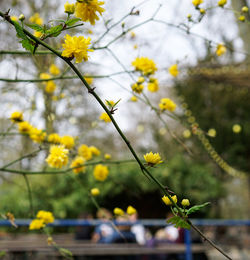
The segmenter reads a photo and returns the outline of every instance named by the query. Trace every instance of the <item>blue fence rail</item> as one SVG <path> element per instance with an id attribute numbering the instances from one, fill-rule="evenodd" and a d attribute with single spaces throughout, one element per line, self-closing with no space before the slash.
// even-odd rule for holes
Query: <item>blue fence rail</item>
<path id="1" fill-rule="evenodd" d="M 192 224 L 199 226 L 231 226 L 229 227 L 236 226 L 250 226 L 250 220 L 238 220 L 204 219 L 192 219 Z M 97 220 L 72 219 L 57 219 L 51 224 L 48 226 L 57 227 L 66 227 L 87 226 L 95 226 L 104 222 Z M 147 227 L 156 227 L 167 226 L 166 220 L 160 219 L 143 219 L 133 223 L 129 222 L 119 222 L 119 226 L 120 225 L 129 225 L 139 223 Z M 192 246 L 191 238 L 191 234 L 190 230 L 185 229 L 184 236 L 184 242 L 186 246 L 185 257 L 186 260 L 192 260 L 192 255 L 191 244 Z M 21 226 L 29 226 L 31 219 L 16 219 L 15 221 L 16 225 Z M 7 220 L 0 220 L 0 227 L 6 226 L 11 226 L 11 223 Z M 118 222 L 113 221 L 114 224 L 118 224 Z"/>

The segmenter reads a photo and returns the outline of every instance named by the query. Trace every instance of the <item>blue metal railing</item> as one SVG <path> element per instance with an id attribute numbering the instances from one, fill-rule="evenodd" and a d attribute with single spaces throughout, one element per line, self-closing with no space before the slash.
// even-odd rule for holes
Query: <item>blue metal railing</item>
<path id="1" fill-rule="evenodd" d="M 250 226 L 250 220 L 242 220 L 210 219 L 192 219 L 192 224 L 199 226 Z M 71 219 L 57 219 L 52 223 L 48 226 L 57 227 L 65 227 L 86 226 L 95 226 L 104 222 L 97 220 Z M 165 219 L 145 219 L 135 222 L 119 222 L 113 221 L 114 224 L 125 225 L 129 225 L 137 223 L 141 224 L 145 226 L 164 226 L 168 225 Z M 184 242 L 186 246 L 185 257 L 186 260 L 192 260 L 191 239 L 191 234 L 190 230 L 185 229 L 184 236 Z M 16 219 L 15 222 L 18 226 L 29 226 L 31 219 Z M 7 220 L 0 220 L 0 226 L 11 226 L 11 223 Z"/>

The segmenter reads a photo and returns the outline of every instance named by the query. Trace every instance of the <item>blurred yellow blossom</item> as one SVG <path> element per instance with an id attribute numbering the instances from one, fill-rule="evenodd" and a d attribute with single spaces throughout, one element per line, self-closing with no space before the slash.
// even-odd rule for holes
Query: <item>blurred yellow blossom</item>
<path id="1" fill-rule="evenodd" d="M 104 156 L 105 159 L 107 160 L 111 159 L 111 155 L 107 153 L 105 153 Z"/>
<path id="2" fill-rule="evenodd" d="M 49 68 L 49 70 L 52 75 L 56 75 L 60 74 L 60 70 L 55 64 L 51 64 Z"/>
<path id="3" fill-rule="evenodd" d="M 242 15 L 238 17 L 238 20 L 242 22 L 246 21 L 245 20 L 245 16 L 243 15 Z"/>
<path id="4" fill-rule="evenodd" d="M 224 6 L 227 2 L 227 0 L 219 0 L 218 2 L 218 6 L 223 7 L 224 7 Z"/>
<path id="5" fill-rule="evenodd" d="M 12 21 L 14 21 L 18 22 L 18 17 L 16 16 L 12 16 L 10 17 Z"/>
<path id="6" fill-rule="evenodd" d="M 177 77 L 177 76 L 179 73 L 178 69 L 178 65 L 176 64 L 173 65 L 169 67 L 169 72 L 173 77 Z"/>
<path id="7" fill-rule="evenodd" d="M 76 2 L 75 11 L 75 15 L 77 18 L 81 18 L 81 20 L 85 22 L 89 21 L 92 24 L 90 25 L 95 25 L 95 20 L 99 20 L 99 18 L 97 15 L 98 12 L 101 16 L 105 9 L 101 7 L 104 3 L 104 1 L 92 0 L 90 1 L 88 1 Z"/>
<path id="8" fill-rule="evenodd" d="M 44 221 L 41 219 L 35 219 L 31 221 L 29 225 L 29 230 L 38 230 L 44 227 L 45 225 Z"/>
<path id="9" fill-rule="evenodd" d="M 29 18 L 29 21 L 32 23 L 39 24 L 37 25 L 42 25 L 43 24 L 43 20 L 40 16 L 39 13 L 35 13 L 34 15 Z"/>
<path id="10" fill-rule="evenodd" d="M 133 102 L 136 102 L 138 100 L 136 96 L 133 96 L 129 99 Z"/>
<path id="11" fill-rule="evenodd" d="M 16 111 L 12 113 L 10 117 L 11 121 L 14 123 L 18 123 L 23 121 L 23 113 L 18 111 Z"/>
<path id="12" fill-rule="evenodd" d="M 216 130 L 213 128 L 212 128 L 208 130 L 208 136 L 213 137 L 217 136 L 216 135 Z"/>
<path id="13" fill-rule="evenodd" d="M 120 208 L 116 207 L 113 211 L 115 215 L 119 216 L 123 216 L 125 214 L 123 210 Z"/>
<path id="14" fill-rule="evenodd" d="M 100 120 L 102 120 L 106 123 L 112 122 L 111 121 L 111 120 L 109 116 L 106 112 L 104 112 L 100 115 L 99 119 L 100 117 Z"/>
<path id="15" fill-rule="evenodd" d="M 53 133 L 49 135 L 48 138 L 48 142 L 55 144 L 59 144 L 61 142 L 61 138 L 57 133 Z"/>
<path id="16" fill-rule="evenodd" d="M 93 83 L 93 78 L 89 77 L 84 77 L 87 83 L 90 85 Z M 88 75 L 87 75 L 85 76 L 90 76 Z"/>
<path id="17" fill-rule="evenodd" d="M 66 136 L 61 137 L 60 143 L 66 147 L 64 148 L 70 149 L 74 147 L 75 143 L 75 141 L 73 137 L 71 136 L 66 135 Z"/>
<path id="18" fill-rule="evenodd" d="M 36 218 L 39 219 L 44 220 L 42 221 L 46 224 L 55 222 L 54 221 L 54 217 L 52 213 L 48 211 L 41 210 L 37 213 Z"/>
<path id="19" fill-rule="evenodd" d="M 93 146 L 90 146 L 89 148 L 92 154 L 92 155 L 99 156 L 100 155 L 100 151 L 97 147 Z"/>
<path id="20" fill-rule="evenodd" d="M 33 35 L 38 38 L 40 38 L 43 34 L 43 33 L 38 31 L 34 31 Z"/>
<path id="21" fill-rule="evenodd" d="M 243 6 L 241 10 L 242 12 L 246 12 L 247 13 L 249 9 L 247 6 Z"/>
<path id="22" fill-rule="evenodd" d="M 234 124 L 232 128 L 233 132 L 237 134 L 241 132 L 242 129 L 240 125 L 238 124 Z"/>
<path id="23" fill-rule="evenodd" d="M 156 65 L 153 60 L 146 57 L 137 57 L 132 63 L 132 64 L 135 68 L 137 70 L 141 72 L 145 75 L 147 75 L 154 74 L 157 69 Z"/>
<path id="24" fill-rule="evenodd" d="M 217 57 L 218 56 L 220 56 L 224 54 L 224 52 L 225 54 L 227 50 L 226 47 L 222 44 L 218 44 L 216 50 Z"/>
<path id="25" fill-rule="evenodd" d="M 165 204 L 169 206 L 173 204 L 172 203 L 169 198 L 165 195 L 162 197 L 162 200 Z M 175 195 L 170 197 L 172 198 L 172 199 L 176 204 L 177 202 L 177 196 Z"/>
<path id="26" fill-rule="evenodd" d="M 76 175 L 77 174 L 81 172 L 85 172 L 86 167 L 84 165 L 85 161 L 84 157 L 80 156 L 77 156 L 72 162 L 70 166 L 72 168 L 74 168 L 73 171 Z"/>
<path id="27" fill-rule="evenodd" d="M 149 80 L 148 86 L 147 86 L 149 91 L 152 92 L 157 92 L 159 90 L 159 86 L 158 81 L 156 78 L 152 78 L 152 76 Z"/>
<path id="28" fill-rule="evenodd" d="M 143 89 L 144 89 L 144 85 L 136 83 L 134 83 L 134 85 L 133 83 L 131 87 L 134 92 L 138 94 L 142 93 Z"/>
<path id="29" fill-rule="evenodd" d="M 26 121 L 24 121 L 19 123 L 18 124 L 18 129 L 20 133 L 26 133 L 28 134 L 32 128 L 32 124 L 31 126 L 30 123 Z"/>
<path id="30" fill-rule="evenodd" d="M 128 215 L 132 215 L 136 213 L 137 212 L 135 208 L 131 206 L 128 206 L 127 211 L 126 211 Z"/>
<path id="31" fill-rule="evenodd" d="M 64 12 L 68 14 L 73 14 L 75 11 L 75 4 L 73 4 L 75 3 L 71 4 L 67 1 L 64 5 Z"/>
<path id="32" fill-rule="evenodd" d="M 159 107 L 162 111 L 167 110 L 169 110 L 171 112 L 175 111 L 176 107 L 176 105 L 171 99 L 167 98 L 163 98 L 160 100 Z"/>
<path id="33" fill-rule="evenodd" d="M 204 0 L 192 0 L 192 4 L 196 7 L 197 7 L 204 2 L 202 1 Z"/>
<path id="34" fill-rule="evenodd" d="M 50 153 L 48 157 L 47 156 L 46 161 L 50 167 L 55 168 L 61 168 L 66 165 L 67 165 L 68 161 L 68 155 L 69 151 L 62 145 L 52 145 L 50 148 Z"/>
<path id="35" fill-rule="evenodd" d="M 201 10 L 199 10 L 201 14 L 205 14 L 206 12 L 206 10 L 202 8 L 199 9 Z"/>
<path id="36" fill-rule="evenodd" d="M 90 191 L 92 196 L 98 196 L 100 194 L 100 190 L 97 188 L 92 188 L 91 191 Z"/>
<path id="37" fill-rule="evenodd" d="M 162 163 L 164 161 L 161 161 L 161 157 L 160 157 L 159 153 L 152 153 L 152 150 L 150 153 L 146 153 L 144 156 L 145 161 L 146 161 L 149 166 L 154 166 L 154 165 Z"/>
<path id="38" fill-rule="evenodd" d="M 106 179 L 108 176 L 109 172 L 108 167 L 101 164 L 99 164 L 95 166 L 93 174 L 96 180 L 101 181 L 107 180 Z"/>
<path id="39" fill-rule="evenodd" d="M 35 142 L 39 143 L 45 140 L 46 136 L 47 136 L 46 132 L 45 132 L 41 129 L 40 129 L 33 127 L 32 127 L 29 132 L 30 138 Z"/>
<path id="40" fill-rule="evenodd" d="M 183 199 L 181 203 L 181 205 L 185 207 L 190 206 L 190 203 L 188 199 Z"/>
<path id="41" fill-rule="evenodd" d="M 75 36 L 71 37 L 71 36 L 67 34 L 64 38 L 65 38 L 65 42 L 61 45 L 64 49 L 61 56 L 69 58 L 74 57 L 76 58 L 76 63 L 79 63 L 83 61 L 81 60 L 87 61 L 88 59 L 88 51 L 94 51 L 88 48 L 90 44 L 91 39 L 88 37 L 87 39 L 82 36 Z"/>
<path id="42" fill-rule="evenodd" d="M 86 159 L 84 160 L 91 160 L 92 158 L 92 153 L 88 146 L 84 144 L 82 144 L 78 149 L 78 154 L 83 157 Z"/>
<path id="43" fill-rule="evenodd" d="M 185 129 L 183 132 L 183 137 L 187 139 L 191 137 L 191 131 L 189 129 Z"/>
<path id="44" fill-rule="evenodd" d="M 40 79 L 50 79 L 51 77 L 51 75 L 47 73 L 41 73 L 40 75 Z"/>
<path id="45" fill-rule="evenodd" d="M 56 83 L 55 85 L 54 81 L 48 81 L 47 83 L 46 81 L 45 90 L 46 92 L 50 94 L 51 94 L 55 91 L 56 87 Z"/>

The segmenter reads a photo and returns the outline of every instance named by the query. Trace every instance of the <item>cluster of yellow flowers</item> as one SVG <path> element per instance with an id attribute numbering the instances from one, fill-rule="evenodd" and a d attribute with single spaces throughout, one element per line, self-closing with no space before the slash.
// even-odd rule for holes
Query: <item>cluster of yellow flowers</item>
<path id="1" fill-rule="evenodd" d="M 111 118 L 109 116 L 106 112 L 104 112 L 100 115 L 99 119 L 100 117 L 100 120 L 105 121 L 103 122 L 107 123 L 111 122 Z"/>
<path id="2" fill-rule="evenodd" d="M 74 147 L 75 145 L 75 141 L 73 137 L 68 135 L 62 136 L 62 138 L 59 134 L 55 133 L 53 133 L 48 136 L 48 142 L 54 144 L 60 144 L 65 146 L 65 148 L 70 149 Z"/>
<path id="3" fill-rule="evenodd" d="M 31 230 L 35 230 L 43 228 L 49 223 L 53 223 L 54 221 L 54 217 L 52 213 L 48 211 L 45 211 L 41 210 L 37 213 L 36 218 L 37 219 L 32 220 L 29 226 L 30 231 Z"/>
<path id="4" fill-rule="evenodd" d="M 125 214 L 124 210 L 120 209 L 122 208 L 115 207 L 113 211 L 116 216 L 124 216 Z M 132 207 L 131 205 L 127 207 L 126 214 L 128 215 L 132 215 L 138 212 L 137 211 L 134 207 Z"/>
<path id="5" fill-rule="evenodd" d="M 221 56 L 221 55 L 225 54 L 227 49 L 226 48 L 223 44 L 218 44 L 216 48 L 216 54 L 217 56 Z"/>
<path id="6" fill-rule="evenodd" d="M 101 164 L 97 164 L 94 169 L 93 174 L 95 179 L 99 181 L 105 181 L 108 176 L 109 172 L 108 167 Z"/>
<path id="7" fill-rule="evenodd" d="M 50 153 L 46 159 L 46 161 L 50 167 L 55 168 L 61 168 L 66 165 L 67 165 L 68 161 L 68 156 L 69 150 L 64 147 L 66 146 L 62 145 L 52 145 L 50 148 Z"/>
<path id="8" fill-rule="evenodd" d="M 161 159 L 160 155 L 158 154 L 160 153 L 152 153 L 152 151 L 150 152 L 145 154 L 144 157 L 144 158 L 147 163 L 147 165 L 152 167 L 163 162 Z"/>
<path id="9" fill-rule="evenodd" d="M 169 206 L 173 205 L 172 201 L 168 198 L 169 197 L 165 195 L 162 197 L 162 201 L 168 206 Z M 190 206 L 190 203 L 188 199 L 184 199 L 181 201 L 181 205 L 184 207 L 186 207 Z M 174 196 L 171 196 L 171 198 L 174 202 L 175 204 L 176 202 L 176 205 L 178 200 L 176 195 L 172 195 Z"/>
<path id="10" fill-rule="evenodd" d="M 146 57 L 137 57 L 132 63 L 136 70 L 141 72 L 143 75 L 147 76 L 153 74 L 157 71 L 157 68 L 155 62 L 153 60 Z"/>
<path id="11" fill-rule="evenodd" d="M 52 80 L 48 80 L 50 81 L 44 81 L 43 83 L 45 86 L 45 91 L 50 94 L 53 94 L 56 89 L 56 85 L 54 81 Z M 55 64 L 51 64 L 51 65 L 49 69 L 49 70 L 52 75 L 56 75 L 60 74 L 60 70 Z M 51 75 L 47 73 L 41 73 L 40 75 L 40 79 L 44 79 L 47 80 L 51 78 Z"/>
<path id="12" fill-rule="evenodd" d="M 176 107 L 176 105 L 171 99 L 167 98 L 163 98 L 160 100 L 159 107 L 161 111 L 167 110 L 171 112 L 175 111 Z"/>

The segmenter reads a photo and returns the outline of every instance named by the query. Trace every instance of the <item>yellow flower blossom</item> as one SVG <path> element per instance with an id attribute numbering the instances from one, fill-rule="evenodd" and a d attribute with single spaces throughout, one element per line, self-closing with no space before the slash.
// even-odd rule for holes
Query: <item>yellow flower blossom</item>
<path id="1" fill-rule="evenodd" d="M 208 136 L 213 137 L 217 136 L 216 135 L 216 130 L 213 128 L 212 128 L 208 130 Z"/>
<path id="2" fill-rule="evenodd" d="M 132 215 L 136 213 L 137 212 L 135 208 L 131 206 L 128 206 L 127 211 L 126 211 L 128 215 Z"/>
<path id="3" fill-rule="evenodd" d="M 176 105 L 171 99 L 167 98 L 163 98 L 163 100 L 162 98 L 159 104 L 159 107 L 162 111 L 167 110 L 169 110 L 171 112 L 175 111 L 176 107 Z"/>
<path id="4" fill-rule="evenodd" d="M 164 161 L 161 161 L 161 157 L 160 157 L 159 153 L 152 153 L 152 150 L 150 153 L 146 153 L 144 156 L 145 161 L 146 161 L 149 166 L 154 166 L 154 165 L 162 163 Z"/>
<path id="5" fill-rule="evenodd" d="M 247 13 L 249 9 L 247 6 L 243 6 L 241 10 L 242 12 L 246 12 Z"/>
<path id="6" fill-rule="evenodd" d="M 134 85 L 133 83 L 131 87 L 134 92 L 138 94 L 142 93 L 143 89 L 144 89 L 144 85 L 136 83 L 134 83 Z"/>
<path id="7" fill-rule="evenodd" d="M 42 221 L 46 224 L 55 222 L 54 221 L 54 217 L 52 213 L 48 211 L 41 210 L 37 213 L 36 218 L 42 220 L 44 220 Z"/>
<path id="8" fill-rule="evenodd" d="M 147 86 L 149 91 L 152 92 L 157 92 L 159 89 L 159 84 L 157 79 L 156 78 L 152 78 L 152 76 L 149 81 L 148 86 Z"/>
<path id="9" fill-rule="evenodd" d="M 106 179 L 108 176 L 109 172 L 108 167 L 101 164 L 99 164 L 95 166 L 93 174 L 96 180 L 101 181 L 107 180 Z"/>
<path id="10" fill-rule="evenodd" d="M 218 6 L 223 7 L 224 7 L 224 6 L 227 2 L 227 0 L 219 0 L 218 2 Z"/>
<path id="11" fill-rule="evenodd" d="M 191 137 L 191 131 L 188 129 L 187 129 L 183 131 L 183 137 L 187 139 Z"/>
<path id="12" fill-rule="evenodd" d="M 238 124 L 234 124 L 232 128 L 233 132 L 237 134 L 241 132 L 242 129 L 240 125 Z"/>
<path id="13" fill-rule="evenodd" d="M 136 102 L 138 100 L 136 96 L 133 96 L 129 99 L 133 102 Z"/>
<path id="14" fill-rule="evenodd" d="M 82 36 L 76 37 L 78 36 L 75 36 L 71 37 L 71 36 L 67 34 L 64 38 L 65 38 L 65 42 L 61 45 L 64 49 L 61 56 L 69 58 L 74 57 L 76 58 L 76 63 L 79 63 L 83 61 L 81 60 L 87 61 L 88 59 L 88 51 L 94 51 L 88 48 L 90 44 L 91 39 L 88 37 L 87 39 Z"/>
<path id="15" fill-rule="evenodd" d="M 64 4 L 64 12 L 68 14 L 73 14 L 75 11 L 75 4 L 73 3 L 74 4 L 69 4 L 68 1 Z"/>
<path id="16" fill-rule="evenodd" d="M 89 77 L 84 77 L 87 83 L 90 85 L 93 83 L 93 78 Z M 86 76 L 87 76 L 87 75 L 86 74 Z M 88 74 L 88 76 L 89 76 L 89 75 Z"/>
<path id="17" fill-rule="evenodd" d="M 106 123 L 112 122 L 111 121 L 111 120 L 109 116 L 106 112 L 104 112 L 100 115 L 99 119 L 100 117 L 100 120 L 102 120 Z"/>
<path id="18" fill-rule="evenodd" d="M 190 203 L 188 199 L 184 199 L 181 201 L 181 205 L 185 207 L 190 206 Z"/>
<path id="19" fill-rule="evenodd" d="M 136 36 L 135 32 L 131 31 L 130 35 L 133 40 Z"/>
<path id="20" fill-rule="evenodd" d="M 115 103 L 113 100 L 106 100 L 106 102 L 105 102 L 107 106 L 112 107 L 116 104 Z"/>
<path id="21" fill-rule="evenodd" d="M 50 167 L 55 168 L 61 168 L 66 165 L 67 165 L 68 161 L 68 155 L 69 151 L 62 145 L 52 145 L 50 148 L 50 153 L 48 157 L 47 156 L 46 161 Z"/>
<path id="22" fill-rule="evenodd" d="M 139 77 L 137 81 L 138 84 L 140 84 L 144 82 L 145 80 L 145 78 L 143 77 Z"/>
<path id="23" fill-rule="evenodd" d="M 138 49 L 138 45 L 136 43 L 133 47 L 134 49 Z"/>
<path id="24" fill-rule="evenodd" d="M 75 15 L 77 18 L 81 18 L 82 21 L 87 22 L 87 21 L 91 23 L 91 25 L 95 25 L 95 21 L 100 19 L 99 18 L 97 14 L 98 12 L 100 16 L 105 11 L 105 9 L 101 7 L 104 3 L 103 1 L 93 0 L 92 0 L 90 1 L 77 2 L 75 8 Z"/>
<path id="25" fill-rule="evenodd" d="M 29 132 L 30 138 L 35 142 L 39 143 L 45 140 L 47 134 L 43 130 L 35 128 L 36 127 L 32 127 Z"/>
<path id="26" fill-rule="evenodd" d="M 227 50 L 225 46 L 222 44 L 218 44 L 216 50 L 216 55 L 219 56 L 224 55 L 222 54 L 226 53 L 226 49 Z"/>
<path id="27" fill-rule="evenodd" d="M 178 65 L 176 64 L 175 64 L 171 66 L 170 65 L 169 72 L 173 77 L 177 77 L 179 73 L 178 69 Z"/>
<path id="28" fill-rule="evenodd" d="M 12 113 L 10 117 L 11 121 L 14 123 L 18 123 L 23 121 L 23 113 L 18 111 L 16 111 Z"/>
<path id="29" fill-rule="evenodd" d="M 92 158 L 92 153 L 88 146 L 84 144 L 82 144 L 78 149 L 78 154 L 83 157 L 86 159 L 84 160 L 91 160 Z"/>
<path id="30" fill-rule="evenodd" d="M 192 4 L 196 7 L 197 7 L 204 2 L 202 1 L 204 0 L 192 0 Z"/>
<path id="31" fill-rule="evenodd" d="M 238 17 L 238 20 L 242 22 L 245 22 L 245 17 L 246 16 L 242 15 Z"/>
<path id="32" fill-rule="evenodd" d="M 50 79 L 51 78 L 50 74 L 46 73 L 41 73 L 40 75 L 40 79 Z"/>
<path id="33" fill-rule="evenodd" d="M 34 219 L 34 221 L 33 219 L 29 225 L 29 230 L 38 230 L 44 227 L 45 225 L 44 221 L 41 219 Z"/>
<path id="34" fill-rule="evenodd" d="M 199 12 L 200 10 L 200 14 L 205 14 L 206 12 L 206 10 L 202 8 L 200 8 Z"/>
<path id="35" fill-rule="evenodd" d="M 34 23 L 38 25 L 42 25 L 43 24 L 43 20 L 40 16 L 39 13 L 35 13 L 34 15 L 29 18 L 29 21 L 32 23 Z"/>
<path id="36" fill-rule="evenodd" d="M 137 70 L 141 72 L 145 75 L 147 75 L 154 74 L 157 69 L 156 65 L 153 60 L 146 57 L 137 57 L 132 63 L 132 64 L 135 68 Z"/>
<path id="37" fill-rule="evenodd" d="M 164 195 L 162 198 L 162 200 L 165 204 L 169 206 L 173 204 L 172 203 L 168 197 Z M 172 198 L 172 199 L 176 204 L 177 202 L 177 196 L 175 195 L 170 197 Z"/>
<path id="38" fill-rule="evenodd" d="M 18 129 L 20 133 L 26 133 L 28 134 L 32 128 L 32 125 L 29 124 L 29 122 L 25 121 L 18 123 Z"/>
<path id="39" fill-rule="evenodd" d="M 116 207 L 113 211 L 115 215 L 119 216 L 123 216 L 125 214 L 123 210 L 120 208 Z"/>
<path id="40" fill-rule="evenodd" d="M 54 81 L 48 81 L 47 83 L 46 81 L 45 91 L 50 94 L 54 93 L 54 92 L 56 88 L 56 83 L 55 85 Z"/>
<path id="41" fill-rule="evenodd" d="M 104 158 L 107 160 L 111 159 L 111 155 L 107 153 L 105 155 L 104 153 Z"/>
<path id="42" fill-rule="evenodd" d="M 51 64 L 49 70 L 52 75 L 56 75 L 60 74 L 60 70 L 55 64 Z"/>
<path id="43" fill-rule="evenodd" d="M 100 151 L 99 149 L 94 146 L 90 146 L 89 148 L 92 154 L 92 155 L 99 156 L 101 152 Z"/>
<path id="44" fill-rule="evenodd" d="M 40 38 L 43 34 L 43 33 L 38 31 L 34 31 L 33 35 L 38 38 Z"/>
<path id="45" fill-rule="evenodd" d="M 100 190 L 97 188 L 92 188 L 91 191 L 90 191 L 92 196 L 98 196 L 100 194 Z"/>
<path id="46" fill-rule="evenodd" d="M 48 142 L 55 144 L 59 144 L 61 142 L 61 138 L 57 133 L 53 133 L 49 135 L 48 138 Z"/>
<path id="47" fill-rule="evenodd" d="M 12 21 L 18 22 L 18 17 L 16 16 L 12 16 L 10 17 Z"/>
<path id="48" fill-rule="evenodd" d="M 74 168 L 73 171 L 76 175 L 77 174 L 81 172 L 85 172 L 86 166 L 85 168 L 84 164 L 86 160 L 85 161 L 84 157 L 80 156 L 77 156 L 72 162 L 70 166 L 72 168 Z"/>
<path id="49" fill-rule="evenodd" d="M 74 138 L 71 136 L 65 136 L 61 137 L 60 143 L 66 147 L 64 148 L 70 149 L 74 147 L 75 143 Z"/>

